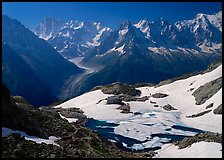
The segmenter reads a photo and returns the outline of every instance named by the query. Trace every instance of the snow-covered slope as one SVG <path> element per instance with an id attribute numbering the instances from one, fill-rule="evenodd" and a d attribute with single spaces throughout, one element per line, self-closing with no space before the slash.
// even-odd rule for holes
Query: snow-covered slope
<path id="1" fill-rule="evenodd" d="M 163 144 L 169 142 L 171 137 L 168 135 L 178 135 L 191 136 L 197 133 L 193 130 L 184 130 L 176 128 L 175 126 L 200 129 L 198 130 L 217 132 L 222 133 L 222 115 L 212 113 L 222 102 L 222 88 L 204 103 L 200 105 L 196 105 L 195 97 L 192 94 L 195 90 L 209 82 L 210 82 L 222 76 L 222 65 L 221 65 L 212 71 L 202 74 L 197 75 L 184 79 L 178 80 L 168 84 L 157 87 L 142 87 L 138 88 L 141 92 L 141 97 L 145 96 L 149 96 L 149 99 L 144 102 L 134 101 L 127 102 L 130 106 L 130 113 L 121 113 L 121 110 L 117 109 L 120 105 L 116 104 L 106 104 L 106 98 L 113 95 L 104 94 L 101 90 L 91 91 L 54 107 L 70 108 L 75 107 L 82 109 L 89 118 L 93 118 L 100 121 L 106 121 L 117 125 L 113 127 L 115 135 L 119 135 L 125 137 L 130 138 L 134 141 L 132 145 L 129 145 L 123 141 L 122 145 L 133 150 L 138 150 L 163 146 Z M 192 118 L 186 117 L 195 114 L 211 109 L 210 112 L 201 116 Z M 150 96 L 156 93 L 163 93 L 169 96 L 162 98 L 154 98 Z M 163 106 L 167 105 L 168 103 L 177 110 L 165 111 Z M 207 109 L 206 108 L 210 103 L 214 103 L 212 107 Z M 198 144 L 192 147 L 199 146 Z"/>
<path id="2" fill-rule="evenodd" d="M 181 150 L 176 146 L 172 144 L 165 144 L 162 148 L 154 158 L 222 158 L 222 146 L 220 143 L 208 142 L 199 142 L 194 144 L 188 148 L 181 149 Z"/>

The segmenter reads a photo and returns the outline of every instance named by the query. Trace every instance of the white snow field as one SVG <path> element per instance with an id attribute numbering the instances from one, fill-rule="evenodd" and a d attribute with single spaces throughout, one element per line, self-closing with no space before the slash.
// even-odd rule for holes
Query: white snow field
<path id="1" fill-rule="evenodd" d="M 58 146 L 61 146 L 54 141 L 56 141 L 60 139 L 60 136 L 59 138 L 54 136 L 51 136 L 47 138 L 49 139 L 45 139 L 34 136 L 27 135 L 25 132 L 17 130 L 13 130 L 8 128 L 3 127 L 5 128 L 2 128 L 2 137 L 6 137 L 13 133 L 17 133 L 24 137 L 25 137 L 26 141 L 27 140 L 33 141 L 40 144 L 42 143 L 51 144 Z"/>
<path id="2" fill-rule="evenodd" d="M 222 158 L 222 146 L 220 143 L 208 142 L 199 142 L 193 144 L 189 147 L 181 149 L 178 149 L 178 146 L 176 146 L 172 144 L 166 144 L 162 146 L 162 148 L 154 158 Z"/>
<path id="3" fill-rule="evenodd" d="M 156 136 L 151 134 L 160 134 L 192 136 L 198 133 L 191 130 L 174 129 L 172 126 L 179 126 L 198 129 L 205 131 L 209 131 L 222 133 L 222 115 L 215 115 L 212 111 L 222 103 L 222 88 L 203 104 L 197 105 L 194 97 L 192 94 L 195 90 L 201 86 L 222 76 L 222 65 L 221 65 L 209 73 L 201 74 L 184 79 L 175 81 L 169 84 L 156 87 L 144 87 L 136 88 L 142 91 L 141 97 L 145 96 L 149 96 L 155 93 L 164 93 L 169 96 L 162 98 L 156 98 L 150 97 L 148 101 L 143 102 L 133 101 L 124 103 L 129 103 L 131 113 L 125 114 L 118 109 L 119 105 L 113 104 L 107 105 L 105 99 L 110 96 L 114 96 L 111 94 L 104 94 L 101 90 L 97 90 L 89 92 L 74 98 L 59 105 L 55 106 L 55 108 L 74 108 L 72 107 L 80 108 L 88 118 L 92 118 L 96 120 L 101 120 L 118 124 L 118 126 L 114 127 L 114 134 L 120 135 L 140 141 L 129 148 L 124 142 L 122 145 L 133 150 L 141 150 L 143 149 L 164 146 L 163 142 L 169 142 L 170 138 Z M 185 116 L 189 116 L 207 110 L 205 107 L 211 103 L 214 103 L 211 112 L 195 118 L 188 118 Z M 166 111 L 161 107 L 167 104 L 169 104 L 178 110 Z M 191 146 L 194 147 L 200 147 L 201 145 L 205 146 L 206 143 L 200 143 Z M 155 104 L 150 103 L 150 101 L 156 102 L 159 107 L 154 107 Z M 141 114 L 133 114 L 138 111 Z M 208 144 L 212 147 L 211 143 Z M 215 146 L 219 144 L 214 144 Z M 191 88 L 195 89 L 190 90 Z"/>

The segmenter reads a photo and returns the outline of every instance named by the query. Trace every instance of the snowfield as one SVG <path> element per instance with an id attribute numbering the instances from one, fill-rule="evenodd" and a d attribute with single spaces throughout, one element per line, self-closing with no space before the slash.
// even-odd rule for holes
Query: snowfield
<path id="1" fill-rule="evenodd" d="M 148 101 L 142 102 L 135 101 L 127 102 L 130 106 L 130 111 L 133 113 L 124 114 L 118 109 L 119 105 L 113 104 L 106 104 L 106 98 L 114 95 L 104 94 L 101 90 L 97 90 L 89 92 L 56 106 L 54 108 L 71 108 L 73 107 L 80 108 L 88 118 L 93 118 L 96 120 L 103 120 L 112 123 L 118 124 L 118 126 L 114 128 L 114 133 L 126 137 L 136 140 L 140 142 L 130 146 L 122 142 L 122 145 L 133 150 L 139 150 L 156 147 L 164 146 L 163 142 L 169 142 L 170 138 L 163 137 L 151 136 L 153 134 L 159 134 L 192 136 L 198 133 L 191 130 L 184 130 L 178 129 L 172 126 L 178 126 L 209 131 L 222 133 L 222 115 L 215 115 L 212 111 L 222 103 L 222 88 L 203 104 L 197 105 L 194 97 L 192 94 L 195 90 L 201 86 L 222 76 L 222 65 L 221 65 L 209 73 L 201 74 L 184 79 L 175 81 L 169 84 L 156 87 L 144 87 L 136 88 L 142 91 L 141 97 L 145 96 L 149 96 L 155 93 L 164 93 L 169 96 L 162 98 L 156 98 L 150 97 Z M 214 103 L 211 112 L 195 118 L 188 118 L 185 116 L 189 116 L 207 110 L 205 107 L 211 103 Z M 161 107 L 167 104 L 169 104 L 178 110 L 166 111 Z M 191 146 L 192 150 L 197 147 L 205 146 L 208 143 L 202 142 Z M 209 143 L 208 148 L 202 148 L 205 150 L 213 146 L 220 149 L 219 144 L 215 144 Z M 186 151 L 186 153 L 192 151 L 188 148 L 178 152 L 177 157 L 183 154 L 182 152 Z M 150 101 L 156 102 L 159 107 L 154 107 L 155 104 L 150 103 Z M 167 150 L 163 148 L 161 154 Z M 138 111 L 141 114 L 133 114 Z M 179 150 L 172 146 L 173 150 Z M 219 152 L 216 150 L 218 154 L 213 156 L 219 156 Z"/>
<path id="2" fill-rule="evenodd" d="M 193 158 L 222 158 L 222 146 L 220 143 L 208 142 L 200 142 L 192 144 L 192 146 L 186 148 L 180 149 L 177 148 L 179 147 L 172 144 L 166 144 L 162 146 L 162 148 L 154 158 Z"/>
<path id="3" fill-rule="evenodd" d="M 54 141 L 56 141 L 60 139 L 60 136 L 59 138 L 54 136 L 51 136 L 47 138 L 49 139 L 45 139 L 34 136 L 27 135 L 26 133 L 22 131 L 14 130 L 7 128 L 2 128 L 2 137 L 6 137 L 13 133 L 17 133 L 19 134 L 27 140 L 33 141 L 40 144 L 42 143 L 51 144 L 58 146 L 61 146 Z"/>

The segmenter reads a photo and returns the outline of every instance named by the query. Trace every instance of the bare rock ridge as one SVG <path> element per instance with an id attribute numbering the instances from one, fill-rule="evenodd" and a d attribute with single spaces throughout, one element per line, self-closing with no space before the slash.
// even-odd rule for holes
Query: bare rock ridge
<path id="1" fill-rule="evenodd" d="M 194 91 L 192 95 L 194 96 L 196 101 L 196 105 L 200 105 L 204 103 L 216 93 L 219 91 L 222 86 L 222 77 L 220 77 L 215 80 L 205 84 L 206 85 L 201 86 L 196 90 Z"/>

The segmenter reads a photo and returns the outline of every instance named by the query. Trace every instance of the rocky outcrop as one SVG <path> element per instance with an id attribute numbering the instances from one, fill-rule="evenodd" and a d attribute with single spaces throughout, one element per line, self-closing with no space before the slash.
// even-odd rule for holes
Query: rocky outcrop
<path id="1" fill-rule="evenodd" d="M 44 138 L 48 137 L 46 135 L 41 129 L 40 123 L 32 116 L 28 110 L 32 111 L 31 112 L 35 110 L 31 105 L 27 103 L 27 101 L 23 98 L 18 96 L 14 97 L 12 97 L 10 96 L 10 92 L 6 86 L 6 85 L 3 84 L 2 87 L 2 127 L 7 127 L 16 130 L 20 130 L 32 135 L 38 136 Z"/>
<path id="2" fill-rule="evenodd" d="M 212 111 L 211 110 L 207 110 L 196 114 L 194 114 L 190 116 L 185 116 L 188 118 L 193 118 L 201 116 L 203 116 L 203 115 L 208 113 Z"/>
<path id="3" fill-rule="evenodd" d="M 129 102 L 132 101 L 139 101 L 144 102 L 149 99 L 149 96 L 138 97 L 134 97 L 129 95 L 119 95 L 119 98 L 123 101 Z"/>
<path id="4" fill-rule="evenodd" d="M 222 104 L 220 104 L 217 108 L 213 110 L 213 113 L 216 114 L 222 114 Z"/>
<path id="5" fill-rule="evenodd" d="M 207 133 L 201 133 L 194 135 L 196 136 L 191 137 L 187 137 L 180 141 L 173 143 L 179 147 L 179 149 L 182 149 L 190 146 L 194 143 L 201 142 L 201 141 L 210 142 L 222 143 L 222 134 L 210 132 L 205 132 Z"/>
<path id="6" fill-rule="evenodd" d="M 141 92 L 140 90 L 135 89 L 135 87 L 133 87 L 133 86 L 120 83 L 113 83 L 113 84 L 102 87 L 101 89 L 104 94 L 116 94 L 114 95 L 124 94 L 132 96 L 140 96 Z"/>
<path id="7" fill-rule="evenodd" d="M 151 104 L 156 104 L 156 102 L 154 101 L 150 101 Z"/>
<path id="8" fill-rule="evenodd" d="M 2 147 L 3 145 L 2 152 L 2 158 L 38 158 L 63 158 L 63 156 L 64 156 L 61 148 L 53 145 L 48 145 L 44 143 L 40 144 L 38 144 L 32 141 L 28 141 L 23 137 L 22 137 L 18 134 L 13 133 L 7 137 L 3 137 L 2 140 Z"/>
<path id="9" fill-rule="evenodd" d="M 178 110 L 169 104 L 166 105 L 162 107 L 164 110 L 170 111 L 173 110 Z"/>
<path id="10" fill-rule="evenodd" d="M 210 98 L 221 89 L 222 85 L 222 77 L 218 78 L 213 81 L 209 82 L 204 85 L 199 87 L 198 89 L 194 91 L 192 95 L 194 96 L 196 101 L 196 105 L 200 105 L 207 101 Z"/>
<path id="11" fill-rule="evenodd" d="M 169 96 L 167 94 L 161 93 L 156 93 L 151 96 L 154 98 L 163 98 Z"/>
<path id="12" fill-rule="evenodd" d="M 213 107 L 213 103 L 209 104 L 207 107 L 206 105 L 206 109 L 211 108 Z"/>
<path id="13" fill-rule="evenodd" d="M 116 109 L 118 109 L 122 110 L 121 113 L 123 113 L 127 114 L 128 113 L 133 113 L 131 112 L 130 111 L 130 105 L 128 104 L 123 104 L 125 105 L 121 105 L 121 106 Z"/>
<path id="14" fill-rule="evenodd" d="M 107 98 L 107 104 L 116 104 L 123 105 L 124 104 L 120 98 L 118 97 L 120 96 L 111 96 Z"/>

